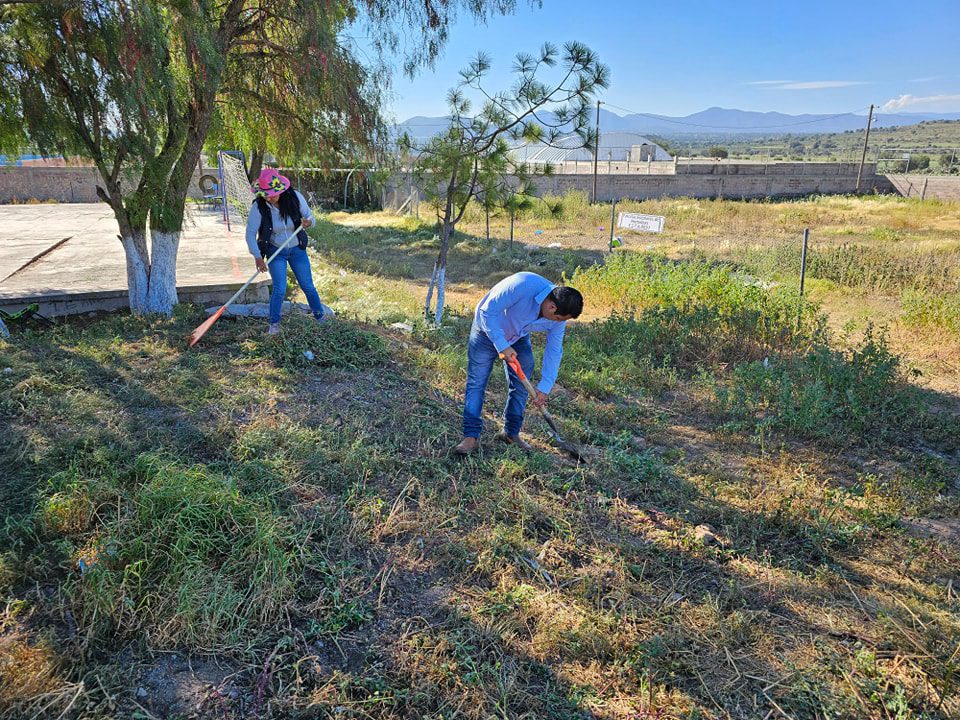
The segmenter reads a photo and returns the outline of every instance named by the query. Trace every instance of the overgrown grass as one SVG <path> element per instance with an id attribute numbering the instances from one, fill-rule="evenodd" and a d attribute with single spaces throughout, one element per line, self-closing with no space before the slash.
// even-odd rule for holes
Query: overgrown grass
<path id="1" fill-rule="evenodd" d="M 71 564 L 80 564 L 81 574 L 69 590 L 79 609 L 77 620 L 95 632 L 129 635 L 147 630 L 156 648 L 197 647 L 240 648 L 283 620 L 283 605 L 292 597 L 300 567 L 294 550 L 303 537 L 271 512 L 270 505 L 239 493 L 230 477 L 221 475 L 209 467 L 184 467 L 164 456 L 143 454 L 127 468 L 110 463 L 99 477 L 88 468 L 81 477 L 71 471 L 54 477 L 50 483 L 59 490 L 42 505 L 43 526 L 48 534 L 74 537 L 79 545 L 70 557 Z M 85 522 L 78 522 L 76 508 L 85 508 L 79 513 Z"/>
<path id="2" fill-rule="evenodd" d="M 941 329 L 946 330 L 956 336 L 960 336 L 960 293 L 939 293 L 933 294 L 912 290 L 904 293 L 902 297 L 904 312 L 904 320 L 912 325 L 932 330 Z"/>
<path id="3" fill-rule="evenodd" d="M 6 429 L 0 455 L 0 627 L 0 716 L 80 718 L 195 715 L 201 718 L 609 717 L 852 717 L 952 718 L 960 712 L 953 658 L 960 620 L 952 568 L 960 565 L 960 551 L 945 538 L 907 533 L 903 515 L 933 513 L 950 522 L 958 515 L 956 441 L 945 431 L 939 452 L 904 430 L 929 411 L 922 396 L 907 396 L 903 367 L 878 335 L 846 345 L 825 333 L 820 309 L 779 287 L 768 287 L 729 262 L 625 255 L 589 271 L 595 255 L 521 250 L 476 269 L 468 264 L 503 244 L 461 246 L 465 280 L 479 285 L 540 257 L 553 278 L 566 271 L 585 291 L 596 321 L 570 324 L 554 412 L 567 439 L 584 444 L 593 462 L 575 465 L 552 447 L 533 413 L 524 429 L 536 449 L 530 456 L 492 441 L 506 387 L 501 372 L 491 377 L 483 451 L 462 463 L 447 454 L 458 438 L 469 314 L 453 310 L 440 330 L 417 319 L 422 288 L 392 268 L 432 260 L 433 247 L 416 248 L 418 227 L 396 229 L 379 216 L 350 216 L 356 230 L 321 227 L 316 238 L 332 246 L 313 270 L 324 299 L 341 314 L 335 325 L 290 317 L 277 337 L 267 337 L 264 323 L 222 320 L 193 351 L 183 341 L 203 313 L 182 307 L 172 319 L 112 317 L 68 323 L 0 345 L 0 420 Z M 717 390 L 742 393 L 742 402 L 720 403 Z M 161 688 L 175 686 L 187 699 L 179 706 Z M 212 679 L 198 668 L 215 663 L 225 668 Z"/>
<path id="4" fill-rule="evenodd" d="M 736 272 L 733 267 L 702 260 L 672 261 L 656 256 L 623 253 L 611 257 L 607 263 L 577 273 L 570 281 L 595 302 L 623 308 L 588 332 L 576 335 L 571 366 L 564 376 L 587 392 L 611 392 L 614 386 L 596 375 L 601 368 L 617 368 L 624 383 L 639 382 L 649 385 L 655 368 L 714 373 L 720 412 L 752 427 L 785 430 L 805 436 L 847 441 L 885 438 L 887 434 L 925 425 L 927 415 L 899 357 L 892 353 L 884 335 L 869 328 L 861 341 L 849 350 L 832 346 L 820 308 L 779 287 L 768 287 Z"/>

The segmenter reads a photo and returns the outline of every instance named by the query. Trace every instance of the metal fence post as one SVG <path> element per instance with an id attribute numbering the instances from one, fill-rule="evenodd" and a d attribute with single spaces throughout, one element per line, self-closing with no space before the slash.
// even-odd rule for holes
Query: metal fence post
<path id="1" fill-rule="evenodd" d="M 613 247 L 616 218 L 616 212 L 617 200 L 613 198 L 612 202 L 611 217 L 610 230 L 609 251 L 612 252 L 613 251 Z"/>
<path id="2" fill-rule="evenodd" d="M 799 288 L 800 296 L 802 297 L 804 293 L 805 273 L 806 269 L 809 233 L 809 228 L 805 228 L 803 234 L 803 240 L 801 256 L 800 286 Z"/>

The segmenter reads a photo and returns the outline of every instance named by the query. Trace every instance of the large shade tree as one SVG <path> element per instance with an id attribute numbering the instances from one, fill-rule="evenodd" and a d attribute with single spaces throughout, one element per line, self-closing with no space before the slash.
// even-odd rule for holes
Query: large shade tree
<path id="1" fill-rule="evenodd" d="M 513 9 L 516 0 L 56 0 L 0 2 L 0 136 L 3 151 L 15 151 L 28 145 L 45 153 L 83 156 L 95 163 L 99 176 L 97 194 L 115 213 L 126 258 L 130 304 L 132 311 L 169 313 L 176 302 L 176 258 L 190 180 L 219 106 L 223 122 L 231 121 L 251 132 L 268 127 L 275 138 L 289 131 L 288 140 L 307 128 L 303 142 L 315 142 L 345 127 L 357 141 L 370 138 L 379 124 L 376 102 L 380 78 L 371 76 L 343 40 L 345 30 L 355 23 L 367 23 L 384 49 L 397 48 L 406 37 L 417 38 L 403 56 L 409 70 L 435 58 L 446 38 L 448 25 L 459 9 L 481 19 Z"/>

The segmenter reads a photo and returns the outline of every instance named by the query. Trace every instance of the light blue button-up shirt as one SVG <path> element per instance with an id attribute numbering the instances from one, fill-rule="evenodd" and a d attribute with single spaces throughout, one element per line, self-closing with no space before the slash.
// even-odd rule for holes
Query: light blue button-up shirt
<path id="1" fill-rule="evenodd" d="M 278 247 L 292 234 L 294 227 L 291 218 L 282 218 L 278 208 L 271 204 L 267 203 L 271 213 L 273 222 L 273 229 L 271 242 Z M 257 236 L 260 227 L 261 215 L 258 203 L 254 202 L 250 210 L 246 227 L 246 240 L 249 251 L 255 258 L 260 258 L 261 254 L 257 245 Z M 298 191 L 294 191 L 299 201 L 300 211 L 303 219 L 314 221 L 314 217 L 303 195 Z"/>
<path id="2" fill-rule="evenodd" d="M 529 272 L 519 272 L 498 282 L 479 303 L 476 309 L 474 324 L 485 333 L 500 353 L 521 338 L 533 332 L 545 332 L 547 336 L 541 371 L 541 380 L 536 389 L 544 393 L 549 393 L 556 381 L 563 350 L 562 345 L 566 322 L 549 320 L 540 316 L 540 307 L 555 285 L 539 275 Z"/>

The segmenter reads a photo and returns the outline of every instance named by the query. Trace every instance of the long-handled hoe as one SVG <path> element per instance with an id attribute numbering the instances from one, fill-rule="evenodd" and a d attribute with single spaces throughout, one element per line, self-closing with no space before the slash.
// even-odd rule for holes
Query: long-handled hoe
<path id="1" fill-rule="evenodd" d="M 193 347 L 223 314 L 228 307 L 237 300 L 260 273 L 259 269 L 246 282 L 229 300 L 191 333 L 188 338 L 189 347 Z M 269 264 L 297 235 L 304 228 L 298 227 L 278 248 L 270 257 L 266 262 Z"/>
<path id="2" fill-rule="evenodd" d="M 556 424 L 552 416 L 545 407 L 541 407 L 540 410 L 549 428 L 551 436 L 556 445 L 577 460 L 581 462 L 587 462 L 588 458 L 583 453 L 580 448 L 564 440 L 560 435 Z M 508 361 L 505 361 L 510 368 L 514 371 L 525 387 L 531 398 L 536 398 L 536 390 L 526 376 L 517 358 L 515 357 Z"/>

